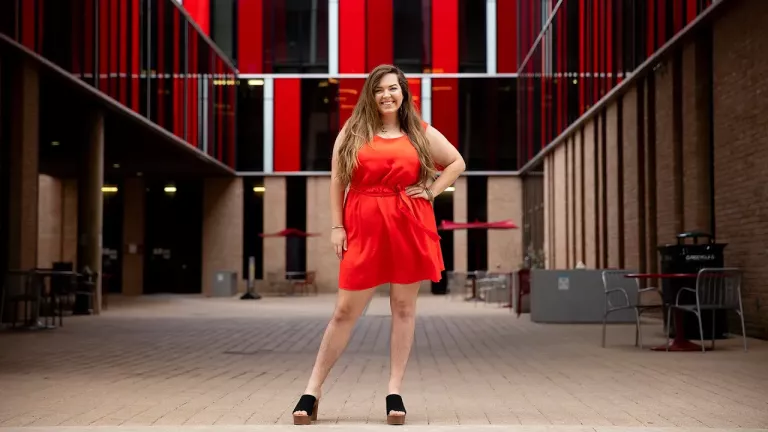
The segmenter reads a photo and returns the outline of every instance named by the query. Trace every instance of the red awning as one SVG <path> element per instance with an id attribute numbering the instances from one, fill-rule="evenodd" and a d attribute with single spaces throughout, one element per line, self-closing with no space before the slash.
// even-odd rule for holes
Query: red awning
<path id="1" fill-rule="evenodd" d="M 259 234 L 261 238 L 262 237 L 305 237 L 318 236 L 321 234 L 315 233 L 311 233 L 305 232 L 301 230 L 293 228 L 287 228 L 275 233 L 268 233 L 270 234 L 265 233 Z"/>
<path id="2" fill-rule="evenodd" d="M 449 221 L 443 221 L 438 228 L 440 230 L 450 230 L 473 229 L 518 229 L 519 227 L 510 220 L 502 220 L 504 221 L 488 222 L 478 222 L 480 221 L 464 223 Z"/>

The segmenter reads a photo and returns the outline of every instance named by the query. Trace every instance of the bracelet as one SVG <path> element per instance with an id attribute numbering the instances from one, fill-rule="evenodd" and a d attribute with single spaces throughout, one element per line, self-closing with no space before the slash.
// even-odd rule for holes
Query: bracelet
<path id="1" fill-rule="evenodd" d="M 332 225 L 331 230 L 338 229 L 344 229 L 344 226 L 342 225 L 335 225 L 337 226 L 333 226 Z"/>
<path id="2" fill-rule="evenodd" d="M 425 192 L 428 196 L 430 201 L 433 202 L 434 202 L 434 197 L 435 199 L 433 192 L 428 188 L 424 188 Z"/>

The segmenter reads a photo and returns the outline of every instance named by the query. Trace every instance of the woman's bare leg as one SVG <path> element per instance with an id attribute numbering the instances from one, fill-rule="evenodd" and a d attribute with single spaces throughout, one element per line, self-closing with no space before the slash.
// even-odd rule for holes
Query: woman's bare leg
<path id="1" fill-rule="evenodd" d="M 390 295 L 390 302 L 392 317 L 391 338 L 390 347 L 391 363 L 390 378 L 388 386 L 388 394 L 399 394 L 414 338 L 416 304 L 420 283 L 403 285 L 399 284 L 392 284 Z M 405 413 L 391 410 L 390 415 L 404 415 Z"/>
<path id="2" fill-rule="evenodd" d="M 331 369 L 348 344 L 354 325 L 373 295 L 375 289 L 357 291 L 343 290 L 339 289 L 336 306 L 332 317 L 325 331 L 310 378 L 304 393 L 312 395 L 319 398 L 322 386 Z M 294 414 L 307 415 L 305 411 L 298 411 Z"/>

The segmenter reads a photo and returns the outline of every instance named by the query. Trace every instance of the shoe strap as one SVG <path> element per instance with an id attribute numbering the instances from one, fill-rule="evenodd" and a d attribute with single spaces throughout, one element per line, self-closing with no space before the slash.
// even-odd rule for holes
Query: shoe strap
<path id="1" fill-rule="evenodd" d="M 386 414 L 389 415 L 390 411 L 395 411 L 406 412 L 402 397 L 398 394 L 391 394 L 386 397 Z"/>
<path id="2" fill-rule="evenodd" d="M 302 395 L 295 408 L 293 412 L 301 411 L 305 411 L 309 416 L 313 415 L 314 408 L 316 400 L 315 396 L 306 394 Z"/>

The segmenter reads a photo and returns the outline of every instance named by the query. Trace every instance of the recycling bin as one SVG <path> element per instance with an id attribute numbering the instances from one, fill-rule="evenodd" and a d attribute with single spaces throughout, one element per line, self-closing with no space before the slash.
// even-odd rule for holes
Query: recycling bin
<path id="1" fill-rule="evenodd" d="M 677 243 L 658 246 L 661 262 L 661 274 L 696 274 L 703 268 L 719 268 L 724 266 L 724 250 L 726 244 L 716 243 L 710 234 L 701 232 L 685 232 L 677 235 Z M 728 330 L 726 311 L 703 311 L 702 316 L 702 324 L 705 340 L 713 339 L 712 319 L 715 318 L 714 339 L 722 339 L 726 337 Z M 681 287 L 696 288 L 696 277 L 690 278 L 661 278 L 662 292 L 665 305 L 674 304 Z M 692 340 L 700 339 L 698 322 L 695 314 L 688 312 L 683 312 L 683 329 L 685 337 Z M 680 296 L 680 304 L 695 304 L 696 298 L 694 292 L 684 292 Z M 665 307 L 664 319 L 666 326 L 667 312 Z M 671 325 L 670 330 L 673 336 L 675 329 Z M 706 238 L 706 242 L 699 241 Z"/>

